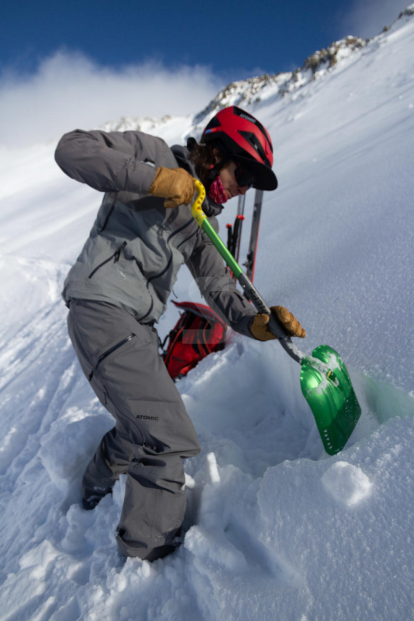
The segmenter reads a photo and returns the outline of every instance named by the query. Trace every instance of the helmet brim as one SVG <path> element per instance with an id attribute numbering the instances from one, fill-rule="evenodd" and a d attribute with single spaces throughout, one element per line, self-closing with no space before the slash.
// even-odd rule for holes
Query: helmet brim
<path id="1" fill-rule="evenodd" d="M 256 189 L 270 191 L 277 189 L 278 183 L 276 176 L 272 169 L 268 168 L 266 165 L 256 161 L 251 158 L 237 155 L 233 159 L 242 164 L 253 172 L 256 180 L 254 186 Z"/>

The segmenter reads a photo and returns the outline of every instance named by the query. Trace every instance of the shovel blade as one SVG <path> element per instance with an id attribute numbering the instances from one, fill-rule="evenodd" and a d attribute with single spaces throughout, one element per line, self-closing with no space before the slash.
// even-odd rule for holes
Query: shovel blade
<path id="1" fill-rule="evenodd" d="M 310 363 L 308 359 L 302 362 L 301 377 L 301 386 L 302 392 L 312 411 L 326 452 L 330 455 L 335 455 L 344 448 L 356 425 L 361 414 L 361 409 L 356 396 L 346 367 L 339 355 L 334 349 L 326 345 L 322 345 L 313 350 L 312 357 L 320 360 L 329 366 L 332 372 L 327 377 Z"/>

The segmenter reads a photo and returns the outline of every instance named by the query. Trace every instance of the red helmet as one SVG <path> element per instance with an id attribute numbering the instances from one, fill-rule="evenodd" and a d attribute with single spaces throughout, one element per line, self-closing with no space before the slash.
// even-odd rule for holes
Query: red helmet
<path id="1" fill-rule="evenodd" d="M 231 106 L 223 109 L 212 118 L 204 130 L 201 139 L 201 143 L 219 142 L 224 149 L 227 156 L 251 170 L 255 177 L 254 187 L 263 190 L 275 190 L 278 184 L 276 176 L 272 170 L 273 160 L 273 148 L 271 139 L 267 131 L 259 121 L 250 114 L 235 106 Z"/>

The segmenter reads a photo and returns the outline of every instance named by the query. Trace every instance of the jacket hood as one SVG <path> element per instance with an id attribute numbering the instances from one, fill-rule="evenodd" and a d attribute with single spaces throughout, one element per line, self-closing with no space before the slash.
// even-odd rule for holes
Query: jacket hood
<path id="1" fill-rule="evenodd" d="M 197 179 L 200 179 L 196 173 L 194 164 L 190 157 L 191 153 L 187 147 L 180 145 L 174 145 L 171 149 L 180 167 L 184 169 Z M 220 215 L 223 209 L 223 205 L 217 203 L 207 196 L 205 197 L 202 207 L 207 216 L 216 216 Z"/>

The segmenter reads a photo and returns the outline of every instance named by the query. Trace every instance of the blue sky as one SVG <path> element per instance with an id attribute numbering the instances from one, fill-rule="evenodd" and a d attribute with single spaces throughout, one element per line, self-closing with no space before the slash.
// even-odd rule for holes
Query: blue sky
<path id="1" fill-rule="evenodd" d="M 188 0 L 117 1 L 109 0 L 37 0 L 1 0 L 0 7 L 2 34 L 0 41 L 0 66 L 13 65 L 21 70 L 34 70 L 41 59 L 59 49 L 81 51 L 100 64 L 114 66 L 139 62 L 155 58 L 168 66 L 180 64 L 196 64 L 209 65 L 214 72 L 239 79 L 258 69 L 268 72 L 286 71 L 301 65 L 304 59 L 314 51 L 347 34 L 366 36 L 370 21 L 376 22 L 375 14 L 379 7 L 389 6 L 389 21 L 397 17 L 399 0 L 274 0 L 225 2 L 218 0 L 198 3 Z M 378 34 L 387 19 L 384 13 L 370 35 Z M 365 19 L 358 20 L 358 10 L 372 6 Z M 409 0 L 402 0 L 401 6 L 409 5 Z"/>
<path id="2" fill-rule="evenodd" d="M 113 0 L 0 0 L 0 144 L 14 144 L 18 123 L 27 139 L 53 138 L 65 127 L 96 125 L 123 115 L 160 117 L 164 114 L 183 115 L 197 112 L 227 83 L 260 74 L 292 70 L 303 64 L 304 59 L 315 51 L 348 34 L 367 37 L 376 35 L 409 4 L 409 0 L 276 0 L 224 2 L 217 0 L 202 2 L 154 0 L 117 1 Z M 30 116 L 31 124 L 26 127 L 23 119 Z"/>

